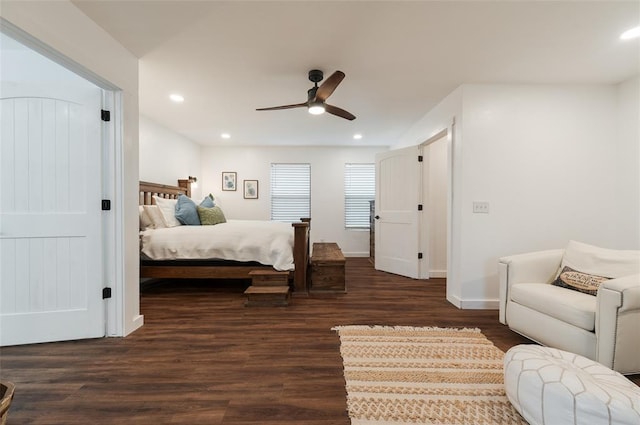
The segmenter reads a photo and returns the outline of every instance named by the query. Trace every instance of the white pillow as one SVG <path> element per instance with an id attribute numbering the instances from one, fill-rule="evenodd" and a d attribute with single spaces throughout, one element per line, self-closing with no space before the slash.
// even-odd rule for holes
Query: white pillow
<path id="1" fill-rule="evenodd" d="M 561 271 L 567 266 L 577 271 L 588 274 L 612 278 L 616 278 L 640 273 L 640 251 L 628 250 L 617 250 L 602 248 L 570 240 L 565 250 L 559 271 Z"/>
<path id="2" fill-rule="evenodd" d="M 156 205 L 144 205 L 143 208 L 148 217 L 152 224 L 150 228 L 158 229 L 167 227 L 161 209 Z"/>
<path id="3" fill-rule="evenodd" d="M 175 216 L 175 210 L 177 202 L 177 199 L 167 199 L 159 197 L 155 194 L 153 197 L 162 214 L 167 227 L 174 227 L 182 225 Z"/>
<path id="4" fill-rule="evenodd" d="M 153 228 L 153 223 L 145 210 L 143 205 L 139 205 L 139 227 L 141 231 L 143 231 L 149 228 Z"/>

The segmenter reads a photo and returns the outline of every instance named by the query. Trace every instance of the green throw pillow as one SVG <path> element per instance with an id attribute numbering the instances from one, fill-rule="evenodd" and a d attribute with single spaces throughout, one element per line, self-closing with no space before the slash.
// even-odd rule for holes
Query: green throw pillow
<path id="1" fill-rule="evenodd" d="M 197 209 L 201 225 L 214 225 L 227 222 L 223 212 L 220 207 L 216 206 L 212 208 L 208 208 L 197 206 Z"/>

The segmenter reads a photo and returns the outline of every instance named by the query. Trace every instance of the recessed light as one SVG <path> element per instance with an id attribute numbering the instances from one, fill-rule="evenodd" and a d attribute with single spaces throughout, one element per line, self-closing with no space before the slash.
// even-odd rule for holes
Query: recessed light
<path id="1" fill-rule="evenodd" d="M 363 138 L 362 134 L 358 133 L 353 135 L 353 139 L 358 140 L 362 139 Z"/>
<path id="2" fill-rule="evenodd" d="M 228 133 L 222 133 L 220 136 L 224 139 L 228 139 L 232 136 Z"/>
<path id="3" fill-rule="evenodd" d="M 184 97 L 182 95 L 176 94 L 171 94 L 169 97 L 172 101 L 177 103 L 181 103 L 184 101 Z"/>
<path id="4" fill-rule="evenodd" d="M 631 39 L 640 37 L 640 26 L 629 29 L 620 35 L 620 39 L 623 40 L 629 40 Z"/>

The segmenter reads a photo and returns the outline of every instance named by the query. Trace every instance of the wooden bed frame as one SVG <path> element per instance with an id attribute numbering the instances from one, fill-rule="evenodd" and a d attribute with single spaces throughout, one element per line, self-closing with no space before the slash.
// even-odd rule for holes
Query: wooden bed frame
<path id="1" fill-rule="evenodd" d="M 163 261 L 161 265 L 149 265 L 150 261 L 146 261 L 140 265 L 140 278 L 173 278 L 250 279 L 250 272 L 256 270 L 274 270 L 272 266 L 259 265 L 246 265 L 242 263 L 232 262 L 234 265 L 213 265 L 205 263 L 201 265 L 188 265 L 182 264 L 178 261 L 169 263 Z M 295 270 L 290 273 L 289 280 L 293 282 L 293 290 L 300 295 L 308 293 L 309 257 L 309 242 L 310 218 L 304 218 L 298 223 L 292 223 L 294 230 L 294 249 L 293 254 Z M 176 199 L 180 194 L 191 196 L 190 180 L 181 178 L 175 186 L 139 181 L 139 205 L 155 205 L 154 195 L 169 199 Z"/>

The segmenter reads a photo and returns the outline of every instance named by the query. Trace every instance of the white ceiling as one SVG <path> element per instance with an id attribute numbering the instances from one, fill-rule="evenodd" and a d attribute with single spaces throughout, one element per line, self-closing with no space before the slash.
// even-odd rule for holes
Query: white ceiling
<path id="1" fill-rule="evenodd" d="M 140 59 L 140 113 L 202 145 L 389 145 L 403 135 L 412 125 L 456 87 L 464 83 L 545 83 L 612 84 L 640 74 L 640 41 L 619 41 L 620 33 L 640 23 L 640 2 L 584 1 L 549 2 L 545 1 L 251 1 L 121 1 L 73 0 L 80 9 Z M 307 78 L 308 70 L 316 68 L 325 71 L 325 78 L 339 68 L 347 77 L 327 101 L 358 116 L 353 122 L 327 114 L 313 117 L 304 109 L 258 112 L 256 108 L 304 102 L 311 83 Z M 186 97 L 183 104 L 170 103 L 168 95 L 176 91 Z M 357 131 L 365 136 L 360 141 L 351 138 Z M 219 137 L 224 131 L 231 134 L 229 141 Z"/>

